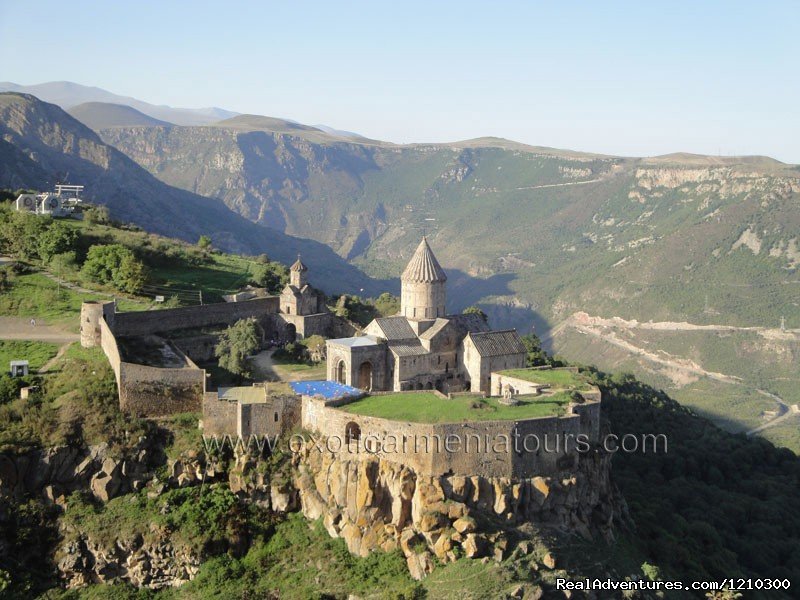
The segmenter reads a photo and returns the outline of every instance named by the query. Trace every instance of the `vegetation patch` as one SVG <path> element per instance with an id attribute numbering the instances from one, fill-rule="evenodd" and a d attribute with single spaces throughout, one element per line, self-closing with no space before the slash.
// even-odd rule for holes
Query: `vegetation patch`
<path id="1" fill-rule="evenodd" d="M 555 388 L 570 388 L 578 390 L 588 390 L 589 386 L 581 375 L 569 369 L 511 369 L 498 372 L 501 375 L 517 378 L 535 383 L 545 384 L 550 385 Z"/>

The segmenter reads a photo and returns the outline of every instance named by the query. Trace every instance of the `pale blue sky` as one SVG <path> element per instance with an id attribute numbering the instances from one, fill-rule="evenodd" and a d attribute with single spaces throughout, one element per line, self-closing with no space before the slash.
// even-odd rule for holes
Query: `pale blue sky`
<path id="1" fill-rule="evenodd" d="M 533 144 L 625 155 L 652 155 L 680 151 L 714 154 L 763 154 L 800 164 L 800 2 L 727 2 L 576 2 L 300 2 L 68 1 L 0 0 L 0 79 L 25 84 L 66 79 L 155 103 L 189 107 L 218 106 L 241 112 L 291 118 L 309 124 L 321 123 L 396 142 L 445 141 L 493 135 Z"/>

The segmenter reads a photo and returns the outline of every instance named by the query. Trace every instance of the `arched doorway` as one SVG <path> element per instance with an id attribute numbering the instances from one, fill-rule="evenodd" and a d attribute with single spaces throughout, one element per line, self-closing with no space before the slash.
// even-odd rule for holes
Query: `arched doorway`
<path id="1" fill-rule="evenodd" d="M 358 424 L 354 422 L 348 422 L 345 427 L 345 442 L 348 446 L 352 442 L 357 442 L 360 440 L 361 434 L 360 428 Z"/>
<path id="2" fill-rule="evenodd" d="M 431 382 L 429 380 L 425 385 L 425 389 L 428 390 L 432 390 L 433 388 L 433 386 Z"/>
<path id="3" fill-rule="evenodd" d="M 372 367 L 371 363 L 367 361 L 362 363 L 359 368 L 358 375 L 358 387 L 369 392 L 372 388 Z"/>
<path id="4" fill-rule="evenodd" d="M 286 329 L 287 343 L 291 343 L 295 342 L 297 338 L 296 327 L 294 324 L 291 323 L 287 325 Z"/>
<path id="5" fill-rule="evenodd" d="M 338 383 L 342 384 L 346 384 L 346 365 L 344 360 L 340 360 L 336 368 L 335 378 Z"/>

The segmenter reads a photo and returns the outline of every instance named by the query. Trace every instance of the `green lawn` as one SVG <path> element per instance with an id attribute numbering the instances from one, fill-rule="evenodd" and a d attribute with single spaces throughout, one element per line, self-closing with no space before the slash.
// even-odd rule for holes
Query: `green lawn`
<path id="1" fill-rule="evenodd" d="M 535 383 L 548 384 L 556 388 L 574 388 L 580 390 L 585 390 L 589 387 L 577 373 L 567 369 L 511 369 L 498 372 L 500 374 L 510 377 L 514 377 Z"/>
<path id="2" fill-rule="evenodd" d="M 514 420 L 563 415 L 569 399 L 565 393 L 556 394 L 522 401 L 518 406 L 507 406 L 499 403 L 497 398 L 457 397 L 450 399 L 443 399 L 430 392 L 414 392 L 369 396 L 344 406 L 343 410 L 350 413 L 402 421 L 426 423 L 441 423 L 471 421 Z"/>
<path id="3" fill-rule="evenodd" d="M 55 344 L 31 341 L 4 340 L 0 342 L 0 372 L 7 372 L 9 368 L 9 361 L 14 360 L 28 360 L 29 364 L 30 372 L 35 372 L 45 364 L 49 360 L 55 356 L 58 350 L 59 346 Z"/>
<path id="4" fill-rule="evenodd" d="M 169 289 L 173 288 L 180 294 L 182 299 L 188 298 L 186 290 L 202 290 L 204 302 L 222 302 L 222 296 L 239 290 L 246 285 L 250 278 L 252 265 L 255 261 L 232 255 L 210 254 L 211 264 L 188 267 L 184 265 L 168 267 L 158 267 L 152 270 L 151 279 L 159 286 L 164 287 L 164 295 L 169 295 Z"/>

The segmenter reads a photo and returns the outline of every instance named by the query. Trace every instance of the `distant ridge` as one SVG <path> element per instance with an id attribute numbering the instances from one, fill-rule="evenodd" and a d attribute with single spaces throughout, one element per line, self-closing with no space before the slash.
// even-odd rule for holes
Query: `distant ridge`
<path id="1" fill-rule="evenodd" d="M 89 102 L 117 104 L 129 106 L 153 118 L 180 125 L 206 125 L 238 115 L 238 113 L 215 107 L 194 109 L 186 108 L 175 108 L 164 105 L 155 105 L 127 96 L 121 96 L 97 87 L 92 87 L 66 81 L 59 81 L 26 86 L 10 82 L 0 82 L 0 92 L 14 92 L 30 94 L 41 100 L 55 104 L 66 110 L 75 106 Z"/>
<path id="2" fill-rule="evenodd" d="M 66 112 L 95 131 L 103 129 L 121 127 L 143 127 L 172 126 L 172 123 L 151 117 L 127 105 L 98 102 L 87 102 L 70 108 Z"/>

